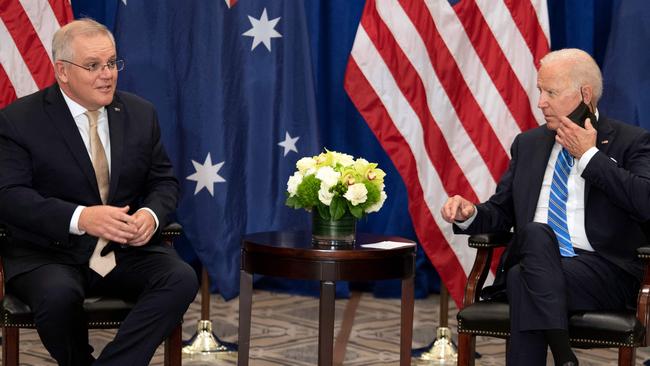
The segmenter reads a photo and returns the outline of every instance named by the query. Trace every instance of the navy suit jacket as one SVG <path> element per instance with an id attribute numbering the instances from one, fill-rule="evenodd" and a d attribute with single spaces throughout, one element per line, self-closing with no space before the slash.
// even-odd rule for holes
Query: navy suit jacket
<path id="1" fill-rule="evenodd" d="M 88 235 L 69 235 L 69 223 L 77 205 L 89 206 L 102 204 L 91 160 L 74 120 L 64 100 L 59 86 L 55 84 L 48 88 L 22 98 L 0 111 L 0 219 L 9 229 L 12 240 L 2 248 L 6 279 L 48 263 L 86 264 L 93 251 L 98 238 Z M 154 108 L 149 102 L 129 93 L 117 92 L 107 109 L 111 146 L 111 170 L 109 194 L 107 204 L 119 207 L 129 205 L 131 213 L 142 207 L 148 207 L 154 211 L 163 227 L 168 215 L 176 206 L 179 187 L 168 157 L 162 145 L 157 117 Z M 148 244 L 135 250 L 170 251 L 166 246 L 161 245 L 160 235 L 156 235 Z"/>
<path id="2" fill-rule="evenodd" d="M 650 219 L 650 133 L 644 129 L 602 117 L 597 124 L 597 152 L 581 174 L 585 181 L 585 228 L 588 239 L 593 248 L 604 257 L 639 279 L 642 275 L 642 268 L 635 249 L 648 242 L 644 232 L 644 223 Z M 555 132 L 541 126 L 517 135 L 511 147 L 511 159 L 508 169 L 501 179 L 494 194 L 487 202 L 477 205 L 478 215 L 466 231 L 454 226 L 455 233 L 473 234 L 477 233 L 514 230 L 513 240 L 509 245 L 502 259 L 502 271 L 496 275 L 495 284 L 505 284 L 504 270 L 517 263 L 518 231 L 533 220 L 546 167 L 555 139 Z"/>

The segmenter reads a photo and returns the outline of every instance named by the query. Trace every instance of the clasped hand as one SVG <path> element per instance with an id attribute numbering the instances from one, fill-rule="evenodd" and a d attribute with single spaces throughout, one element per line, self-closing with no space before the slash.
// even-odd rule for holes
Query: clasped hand
<path id="1" fill-rule="evenodd" d="M 580 159 L 584 153 L 592 147 L 596 146 L 597 131 L 593 126 L 589 118 L 585 119 L 585 128 L 582 128 L 566 117 L 561 117 L 560 119 L 561 123 L 556 132 L 556 141 L 566 149 L 575 158 Z"/>
<path id="2" fill-rule="evenodd" d="M 78 223 L 79 229 L 84 231 L 88 234 L 121 244 L 126 244 L 134 246 L 140 246 L 146 244 L 154 233 L 155 221 L 151 214 L 145 210 L 139 210 L 129 216 L 129 206 L 119 207 L 104 205 L 85 207 L 81 212 Z"/>

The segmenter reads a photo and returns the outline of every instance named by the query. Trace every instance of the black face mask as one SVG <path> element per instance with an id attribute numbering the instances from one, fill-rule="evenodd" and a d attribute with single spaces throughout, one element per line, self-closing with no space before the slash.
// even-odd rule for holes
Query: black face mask
<path id="1" fill-rule="evenodd" d="M 585 127 L 585 121 L 588 117 L 591 123 L 594 128 L 596 128 L 597 121 L 596 117 L 590 110 L 587 104 L 582 100 L 578 105 L 567 117 L 571 120 L 578 125 L 583 128 Z"/>

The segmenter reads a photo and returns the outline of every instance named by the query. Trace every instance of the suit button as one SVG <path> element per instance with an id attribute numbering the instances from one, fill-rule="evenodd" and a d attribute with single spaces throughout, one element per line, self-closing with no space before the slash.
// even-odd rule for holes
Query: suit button
<path id="1" fill-rule="evenodd" d="M 54 243 L 55 245 L 59 245 L 62 244 L 58 241 L 55 241 Z"/>

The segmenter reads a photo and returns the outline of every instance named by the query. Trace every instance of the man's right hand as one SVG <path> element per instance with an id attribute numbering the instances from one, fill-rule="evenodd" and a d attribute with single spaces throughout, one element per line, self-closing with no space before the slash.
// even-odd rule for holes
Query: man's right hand
<path id="1" fill-rule="evenodd" d="M 134 238 L 137 233 L 137 229 L 134 218 L 128 214 L 129 206 L 119 207 L 105 205 L 85 207 L 81 212 L 78 223 L 79 229 L 84 231 L 88 234 L 115 242 L 125 244 L 130 240 Z"/>
<path id="2" fill-rule="evenodd" d="M 441 209 L 441 214 L 443 219 L 451 224 L 455 221 L 461 222 L 466 220 L 471 217 L 474 213 L 476 209 L 473 203 L 458 195 L 452 196 L 454 197 L 449 197 L 447 201 Z"/>

